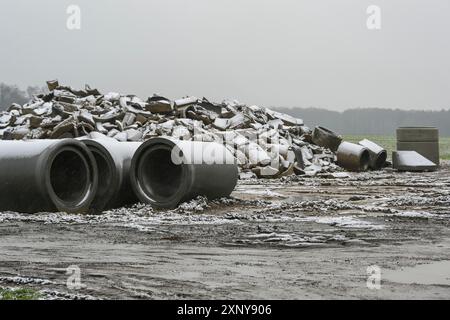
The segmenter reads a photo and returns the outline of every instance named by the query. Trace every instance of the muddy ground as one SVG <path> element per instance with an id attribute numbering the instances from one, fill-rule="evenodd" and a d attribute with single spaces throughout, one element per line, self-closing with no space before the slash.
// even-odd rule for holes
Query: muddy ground
<path id="1" fill-rule="evenodd" d="M 391 170 L 371 173 L 351 173 L 349 177 L 336 178 L 327 174 L 316 177 L 292 177 L 279 180 L 241 181 L 230 199 L 208 202 L 200 198 L 172 211 L 157 211 L 142 205 L 111 211 L 99 216 L 82 216 L 48 213 L 29 215 L 6 212 L 0 213 L 0 288 L 30 288 L 38 290 L 44 298 L 53 299 L 320 299 L 375 299 L 450 298 L 450 168 L 447 163 L 439 171 L 431 173 L 398 173 Z M 82 288 L 67 287 L 67 268 L 72 265 L 79 266 Z M 381 272 L 380 288 L 376 289 L 377 282 L 367 281 L 369 266 L 377 266 Z"/>

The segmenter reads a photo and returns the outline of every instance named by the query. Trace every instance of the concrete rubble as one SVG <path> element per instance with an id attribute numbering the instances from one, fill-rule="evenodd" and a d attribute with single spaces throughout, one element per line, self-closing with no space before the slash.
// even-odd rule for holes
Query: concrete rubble
<path id="1" fill-rule="evenodd" d="M 328 148 L 333 151 L 336 152 L 342 141 L 342 137 L 337 135 L 333 132 L 326 128 L 319 126 L 315 128 L 313 133 L 312 140 L 315 144 L 323 147 Z"/>
<path id="2" fill-rule="evenodd" d="M 253 105 L 249 106 L 234 100 L 226 100 L 221 103 L 214 103 L 204 98 L 189 97 L 173 100 L 155 94 L 145 101 L 134 95 L 124 95 L 113 92 L 103 94 L 87 85 L 83 91 L 60 85 L 57 80 L 48 82 L 49 92 L 37 95 L 29 102 L 23 105 L 14 104 L 6 111 L 0 113 L 0 138 L 5 140 L 46 139 L 77 138 L 85 136 L 93 132 L 98 132 L 122 142 L 128 141 L 137 142 L 145 141 L 153 137 L 167 136 L 181 140 L 185 140 L 222 143 L 233 154 L 239 166 L 240 178 L 276 178 L 293 174 L 304 175 L 339 171 L 335 152 L 343 139 L 326 128 L 317 127 L 314 131 L 304 125 L 303 120 L 265 108 Z"/>

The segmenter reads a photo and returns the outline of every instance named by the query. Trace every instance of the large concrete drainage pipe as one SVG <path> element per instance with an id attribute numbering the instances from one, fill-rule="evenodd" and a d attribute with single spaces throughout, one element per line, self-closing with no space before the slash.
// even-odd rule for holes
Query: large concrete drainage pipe
<path id="1" fill-rule="evenodd" d="M 368 149 L 360 145 L 343 141 L 339 146 L 337 150 L 337 163 L 342 167 L 348 170 L 353 171 L 365 171 L 368 169 L 370 161 L 370 155 Z"/>
<path id="2" fill-rule="evenodd" d="M 369 167 L 374 170 L 378 170 L 383 168 L 385 166 L 387 158 L 387 152 L 384 148 L 373 142 L 367 139 L 364 139 L 358 143 L 360 145 L 366 148 L 369 152 L 370 158 Z"/>
<path id="3" fill-rule="evenodd" d="M 211 199 L 229 196 L 236 186 L 238 178 L 238 169 L 233 156 L 223 145 L 211 142 L 183 141 L 163 137 L 147 140 L 136 152 L 131 163 L 131 179 L 133 188 L 141 201 L 157 208 L 171 209 L 176 207 L 182 202 L 187 201 L 201 195 Z"/>
<path id="4" fill-rule="evenodd" d="M 98 189 L 92 202 L 91 207 L 95 212 L 99 212 L 139 202 L 131 186 L 130 175 L 130 170 L 131 160 L 135 152 L 142 143 L 136 142 L 120 142 L 105 136 L 103 137 L 94 139 L 84 138 L 79 139 L 86 145 L 92 153 L 98 168 Z"/>
<path id="5" fill-rule="evenodd" d="M 97 187 L 97 167 L 90 151 L 81 142 L 71 139 L 58 140 L 6 141 L 0 141 L 0 211 L 8 210 L 25 213 L 33 213 L 47 211 L 60 211 L 70 213 L 84 213 L 88 212 L 90 204 L 94 197 Z"/>

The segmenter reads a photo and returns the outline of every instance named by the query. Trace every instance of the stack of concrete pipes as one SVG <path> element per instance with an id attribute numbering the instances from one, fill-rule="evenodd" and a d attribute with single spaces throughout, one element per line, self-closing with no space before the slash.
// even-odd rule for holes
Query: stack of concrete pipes
<path id="1" fill-rule="evenodd" d="M 154 138 L 143 143 L 137 142 L 120 142 L 99 134 L 91 134 L 91 137 L 75 139 L 16 141 L 0 141 L 0 211 L 12 211 L 24 213 L 49 212 L 60 211 L 70 213 L 96 213 L 141 201 L 157 208 L 173 209 L 181 203 L 201 195 L 211 199 L 229 196 L 236 186 L 238 175 L 238 169 L 233 156 L 223 145 L 211 142 L 198 142 L 174 140 L 170 138 Z"/>
<path id="2" fill-rule="evenodd" d="M 376 170 L 382 169 L 385 166 L 387 157 L 387 152 L 384 148 L 369 140 L 365 139 L 359 142 L 358 144 L 342 141 L 342 137 L 336 134 L 332 131 L 323 127 L 316 127 L 313 133 L 312 139 L 315 144 L 329 149 L 336 153 L 337 161 L 338 165 L 350 171 L 365 171 L 369 169 Z"/>

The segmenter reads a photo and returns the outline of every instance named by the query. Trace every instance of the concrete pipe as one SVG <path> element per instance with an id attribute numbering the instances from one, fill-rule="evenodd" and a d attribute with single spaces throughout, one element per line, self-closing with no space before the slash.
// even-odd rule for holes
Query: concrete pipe
<path id="1" fill-rule="evenodd" d="M 0 211 L 13 211 L 25 213 L 48 212 L 87 213 L 97 189 L 97 168 L 93 156 L 85 145 L 74 139 L 57 140 L 4 141 L 0 141 Z"/>
<path id="2" fill-rule="evenodd" d="M 369 151 L 364 147 L 360 145 L 343 141 L 340 145 L 337 151 L 337 163 L 342 167 L 348 170 L 353 171 L 365 171 L 369 168 L 370 156 Z"/>
<path id="3" fill-rule="evenodd" d="M 92 153 L 98 168 L 98 185 L 97 192 L 92 202 L 91 207 L 95 212 L 99 212 L 140 202 L 131 188 L 130 173 L 131 160 L 135 152 L 141 144 L 140 142 L 118 142 L 117 140 L 105 136 L 95 139 L 79 138 L 89 149 Z"/>
<path id="4" fill-rule="evenodd" d="M 211 142 L 189 141 L 182 141 L 164 137 L 149 140 L 142 144 L 136 152 L 131 162 L 131 176 L 132 186 L 140 200 L 157 208 L 171 209 L 176 207 L 182 202 L 190 200 L 198 196 L 204 196 L 211 199 L 229 196 L 236 186 L 238 178 L 238 169 L 235 158 L 223 145 Z"/>
<path id="5" fill-rule="evenodd" d="M 369 151 L 370 157 L 369 167 L 374 170 L 378 170 L 384 167 L 387 157 L 387 152 L 384 148 L 373 142 L 367 139 L 361 140 L 358 144 L 364 147 Z"/>
<path id="6" fill-rule="evenodd" d="M 318 126 L 314 130 L 312 138 L 312 142 L 317 145 L 322 147 L 327 148 L 334 152 L 337 150 L 342 141 L 342 137 L 338 135 L 332 131 L 326 128 Z"/>

